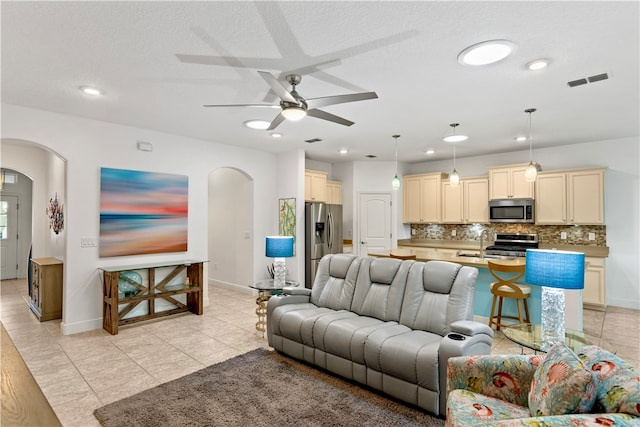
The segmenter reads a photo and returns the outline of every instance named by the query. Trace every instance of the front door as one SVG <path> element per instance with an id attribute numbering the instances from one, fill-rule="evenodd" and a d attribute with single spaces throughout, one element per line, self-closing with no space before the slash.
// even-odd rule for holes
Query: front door
<path id="1" fill-rule="evenodd" d="M 18 196 L 14 195 L 0 195 L 0 256 L 1 260 L 0 265 L 0 280 L 17 278 L 18 267 L 17 262 L 18 217 Z"/>
<path id="2" fill-rule="evenodd" d="M 364 256 L 369 253 L 380 252 L 388 252 L 391 248 L 391 193 L 361 193 L 359 199 L 359 255 Z"/>

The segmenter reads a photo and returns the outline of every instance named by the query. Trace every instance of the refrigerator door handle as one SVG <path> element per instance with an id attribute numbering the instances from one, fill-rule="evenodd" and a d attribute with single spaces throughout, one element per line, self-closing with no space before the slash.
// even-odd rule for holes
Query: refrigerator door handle
<path id="1" fill-rule="evenodd" d="M 328 248 L 330 253 L 332 253 L 333 235 L 333 219 L 332 214 L 330 211 L 328 214 L 328 221 L 327 238 Z"/>

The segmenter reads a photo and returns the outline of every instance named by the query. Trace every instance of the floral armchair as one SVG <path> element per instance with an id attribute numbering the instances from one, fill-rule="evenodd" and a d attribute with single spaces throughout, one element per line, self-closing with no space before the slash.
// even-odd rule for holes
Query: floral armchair
<path id="1" fill-rule="evenodd" d="M 590 426 L 640 426 L 640 374 L 619 357 L 596 346 L 586 346 L 576 354 L 563 344 L 557 344 L 550 349 L 548 355 L 482 355 L 450 358 L 448 364 L 448 395 L 446 415 L 446 427 L 477 426 L 531 426 L 535 427 Z"/>

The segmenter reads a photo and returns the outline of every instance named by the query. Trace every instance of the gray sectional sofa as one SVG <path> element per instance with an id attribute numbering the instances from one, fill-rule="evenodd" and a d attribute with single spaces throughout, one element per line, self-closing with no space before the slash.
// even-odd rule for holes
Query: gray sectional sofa
<path id="1" fill-rule="evenodd" d="M 269 300 L 267 312 L 268 344 L 278 351 L 368 386 L 443 417 L 446 407 L 447 360 L 450 356 L 489 354 L 493 339 L 493 329 L 472 320 L 474 292 L 478 269 L 444 261 L 419 262 L 386 258 L 360 257 L 347 254 L 331 254 L 321 260 L 312 289 L 290 288 Z"/>

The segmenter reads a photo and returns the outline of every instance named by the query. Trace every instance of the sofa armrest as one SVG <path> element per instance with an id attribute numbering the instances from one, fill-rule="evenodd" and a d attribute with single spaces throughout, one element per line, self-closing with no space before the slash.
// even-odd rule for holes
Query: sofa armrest
<path id="1" fill-rule="evenodd" d="M 454 389 L 468 390 L 477 393 L 509 402 L 521 406 L 528 407 L 528 394 L 535 370 L 544 358 L 544 355 L 476 355 L 472 356 L 452 357 L 448 359 L 447 388 L 447 394 Z"/>
<path id="2" fill-rule="evenodd" d="M 494 337 L 494 333 L 493 329 L 486 325 L 482 323 L 474 321 L 468 320 L 462 320 L 454 322 L 450 325 L 451 332 L 469 336 L 473 336 L 479 334 L 485 334 L 492 338 Z"/>
<path id="3" fill-rule="evenodd" d="M 285 287 L 282 292 L 283 294 L 288 295 L 303 295 L 310 296 L 311 294 L 311 289 L 303 287 Z"/>

